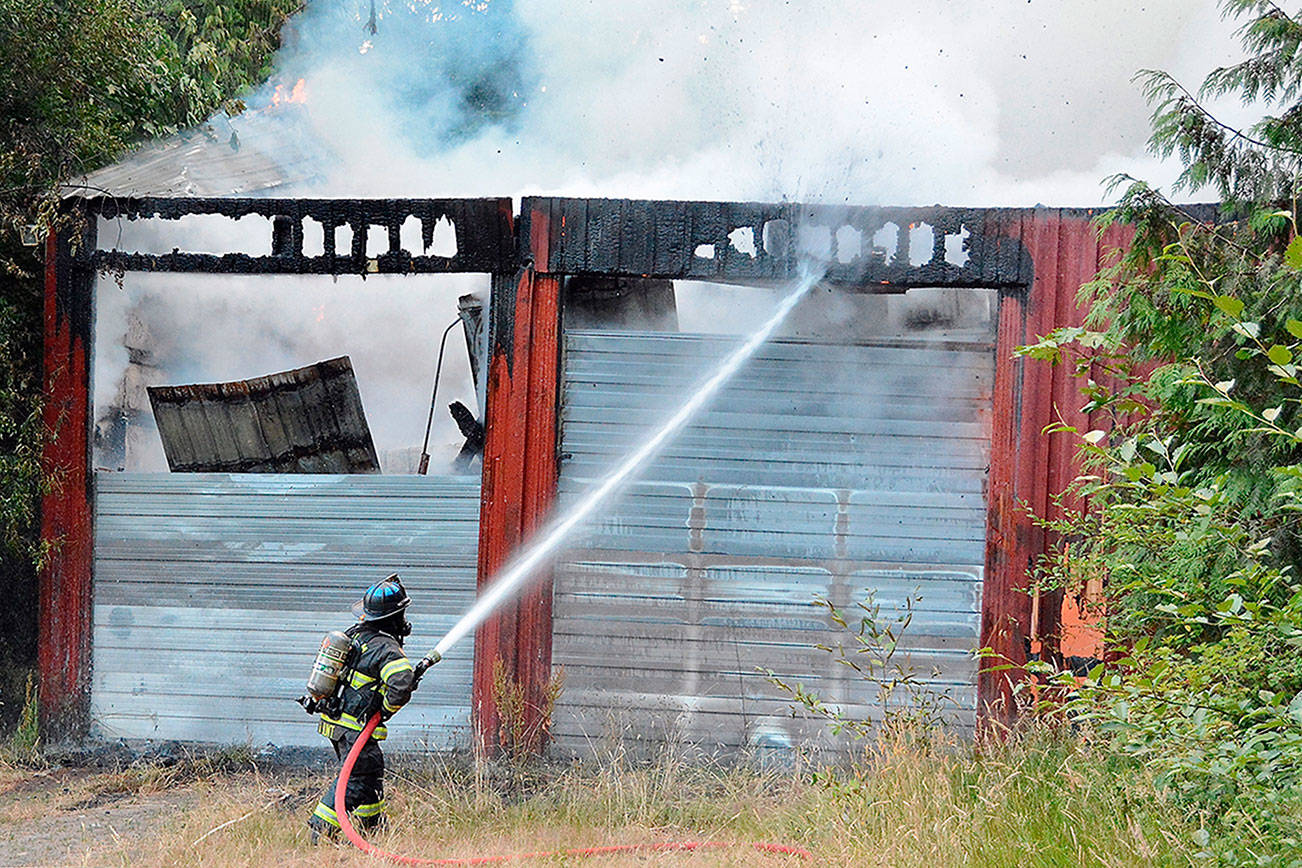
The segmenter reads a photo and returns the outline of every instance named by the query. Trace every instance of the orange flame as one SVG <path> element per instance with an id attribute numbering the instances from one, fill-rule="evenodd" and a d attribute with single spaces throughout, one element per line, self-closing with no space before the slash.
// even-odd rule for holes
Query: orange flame
<path id="1" fill-rule="evenodd" d="M 287 89 L 283 83 L 276 86 L 271 97 L 272 105 L 277 106 L 284 104 L 295 103 L 303 104 L 307 101 L 305 80 L 300 77 L 291 89 Z"/>

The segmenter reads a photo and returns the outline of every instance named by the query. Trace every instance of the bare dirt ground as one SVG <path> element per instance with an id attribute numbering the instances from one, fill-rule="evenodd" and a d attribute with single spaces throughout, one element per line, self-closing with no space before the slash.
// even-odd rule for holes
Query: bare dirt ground
<path id="1" fill-rule="evenodd" d="M 5 771 L 0 778 L 0 866 L 47 865 L 80 865 L 106 846 L 120 847 L 128 837 L 153 830 L 176 810 L 190 807 L 197 797 L 190 787 L 146 793 L 113 792 L 105 773 L 78 769 L 32 771 Z"/>
<path id="2" fill-rule="evenodd" d="M 226 802 L 235 791 L 257 811 L 270 813 L 301 812 L 320 784 L 302 774 L 254 775 L 247 773 L 196 778 L 187 769 L 170 776 L 165 768 L 149 767 L 142 769 L 112 770 L 61 768 L 41 770 L 8 769 L 0 771 L 0 866 L 64 866 L 138 864 L 159 860 L 161 840 L 175 837 L 186 819 L 195 814 L 220 790 Z"/>
<path id="3" fill-rule="evenodd" d="M 95 792 L 96 775 L 80 770 L 62 770 L 38 773 L 24 779 L 9 773 L 0 794 L 0 866 L 81 864 L 105 844 L 119 845 L 136 832 L 151 830 L 176 809 L 187 807 L 194 802 L 194 793 L 183 790 L 139 794 Z"/>

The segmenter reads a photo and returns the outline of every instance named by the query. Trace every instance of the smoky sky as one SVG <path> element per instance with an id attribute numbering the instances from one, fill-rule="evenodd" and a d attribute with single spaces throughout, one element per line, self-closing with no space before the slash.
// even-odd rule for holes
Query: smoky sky
<path id="1" fill-rule="evenodd" d="M 333 95 L 342 102 L 327 103 L 320 115 L 338 112 L 358 116 L 401 118 L 387 128 L 395 137 L 394 145 L 420 157 L 431 157 L 451 145 L 470 139 L 491 126 L 514 129 L 534 84 L 533 67 L 525 34 L 509 2 L 454 3 L 446 8 L 433 3 L 376 1 L 318 2 L 311 2 L 285 26 L 272 84 L 294 83 L 301 76 L 323 86 L 323 97 Z"/>
<path id="2" fill-rule="evenodd" d="M 1221 21 L 1213 0 L 1050 2 L 783 2 L 779 0 L 652 0 L 636 3 L 563 0 L 376 3 L 374 34 L 369 0 L 311 1 L 289 28 L 271 85 L 305 78 L 311 127 L 335 154 L 320 191 L 353 195 L 560 195 L 792 199 L 908 204 L 1095 204 L 1103 201 L 1102 177 L 1125 171 L 1168 184 L 1177 170 L 1146 154 L 1149 109 L 1132 77 L 1141 68 L 1167 68 L 1195 86 L 1208 69 L 1237 57 L 1232 23 Z"/>
<path id="3" fill-rule="evenodd" d="M 1122 171 L 1168 185 L 1179 169 L 1146 153 L 1149 109 L 1131 78 L 1139 68 L 1165 68 L 1194 86 L 1209 69 L 1238 57 L 1233 24 L 1221 21 L 1213 0 L 1160 0 L 1156 2 L 1005 0 L 825 3 L 772 0 L 459 0 L 446 4 L 376 0 L 374 29 L 369 0 L 309 0 L 287 29 L 269 81 L 250 96 L 240 145 L 283 158 L 320 163 L 291 175 L 317 178 L 310 186 L 273 189 L 277 195 L 446 197 L 546 195 L 851 202 L 855 204 L 1092 205 L 1107 202 L 1101 179 Z M 272 295 L 259 281 L 223 282 L 176 294 L 180 281 L 132 276 L 124 291 L 101 292 L 96 406 L 112 401 L 128 362 L 121 341 L 131 313 L 178 348 L 162 375 L 168 383 L 234 380 L 350 354 L 380 448 L 410 448 L 421 443 L 441 327 L 456 318 L 456 297 L 474 286 L 433 286 L 387 299 L 384 281 L 350 278 Z M 266 228 L 233 226 L 206 238 L 218 251 L 268 243 Z M 463 351 L 456 346 L 442 396 L 474 403 Z M 437 413 L 433 441 L 450 457 L 461 442 L 449 416 Z M 268 106 L 277 85 L 286 94 L 301 77 L 306 101 L 289 108 Z M 1245 115 L 1232 105 L 1219 107 L 1232 122 Z M 307 137 L 320 147 L 289 147 Z"/>

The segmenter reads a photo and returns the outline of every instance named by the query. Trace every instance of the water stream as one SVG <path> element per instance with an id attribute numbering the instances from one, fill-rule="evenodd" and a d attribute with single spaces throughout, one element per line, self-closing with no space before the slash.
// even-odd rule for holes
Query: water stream
<path id="1" fill-rule="evenodd" d="M 805 269 L 790 291 L 763 325 L 721 362 L 715 371 L 642 445 L 627 455 L 617 467 L 585 493 L 564 512 L 555 516 L 515 556 L 475 603 L 436 645 L 435 652 L 440 657 L 478 625 L 496 608 L 521 588 L 537 569 L 547 563 L 566 540 L 592 513 L 622 490 L 695 415 L 707 404 L 783 322 L 798 303 L 822 277 L 822 270 Z"/>

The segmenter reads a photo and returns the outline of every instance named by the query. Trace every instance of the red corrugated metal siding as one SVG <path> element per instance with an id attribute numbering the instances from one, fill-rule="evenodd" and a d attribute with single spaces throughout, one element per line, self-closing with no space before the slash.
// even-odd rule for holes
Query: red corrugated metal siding
<path id="1" fill-rule="evenodd" d="M 1038 209 L 1028 213 L 1019 234 L 1033 265 L 1033 280 L 1024 304 L 1014 296 L 1005 298 L 1001 306 L 989 507 L 990 511 L 983 643 L 1016 665 L 1026 662 L 1026 643 L 1031 639 L 1031 571 L 1053 542 L 1033 520 L 1030 513 L 1054 520 L 1079 503 L 1070 498 L 1058 503 L 1054 499 L 1079 473 L 1076 438 L 1067 434 L 1044 435 L 1044 428 L 1060 420 L 1083 431 L 1102 423 L 1082 412 L 1081 381 L 1073 376 L 1071 361 L 1057 366 L 1011 359 L 1012 350 L 1056 328 L 1082 324 L 1087 311 L 1076 303 L 1080 286 L 1093 278 L 1108 251 L 1127 242 L 1131 233 L 1124 227 L 1113 227 L 1101 240 L 1092 222 L 1093 212 Z M 979 694 L 989 713 L 999 719 L 1010 712 L 1008 687 L 1024 674 L 1019 670 L 982 673 Z M 1034 636 L 1045 644 L 1044 653 L 1056 652 L 1061 625 L 1062 592 L 1042 594 Z"/>
<path id="2" fill-rule="evenodd" d="M 46 246 L 43 359 L 45 394 L 43 422 L 46 435 L 42 456 L 43 472 L 52 485 L 41 501 L 42 539 L 51 547 L 38 579 L 40 619 L 38 658 L 40 724 L 46 739 L 76 734 L 84 728 L 88 699 L 90 664 L 92 506 L 89 474 L 90 420 L 90 354 L 93 326 L 93 272 L 71 266 L 70 233 L 51 233 Z M 94 246 L 94 223 L 83 231 L 79 243 Z"/>

